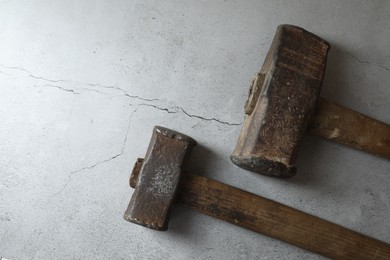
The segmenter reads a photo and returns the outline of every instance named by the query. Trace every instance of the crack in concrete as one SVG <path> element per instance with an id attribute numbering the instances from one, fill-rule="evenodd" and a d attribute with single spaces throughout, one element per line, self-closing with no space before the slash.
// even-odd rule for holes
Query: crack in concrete
<path id="1" fill-rule="evenodd" d="M 390 71 L 390 68 L 387 67 L 383 65 L 373 62 L 362 60 L 356 56 L 348 52 L 344 52 L 351 57 L 359 63 L 363 64 L 372 65 L 376 66 L 383 69 L 387 71 Z"/>
<path id="2" fill-rule="evenodd" d="M 67 179 L 63 186 L 61 187 L 59 191 L 52 195 L 52 198 L 49 200 L 48 205 L 52 200 L 54 198 L 63 192 L 72 180 L 73 175 L 75 174 L 83 171 L 92 169 L 102 164 L 106 163 L 119 157 L 123 154 L 127 143 L 128 137 L 131 127 L 131 120 L 134 114 L 137 112 L 138 108 L 135 108 L 129 117 L 128 122 L 127 129 L 125 135 L 120 152 L 109 158 L 98 162 L 92 165 L 83 167 L 79 169 L 73 171 L 68 174 Z"/>
<path id="3" fill-rule="evenodd" d="M 104 85 L 97 83 L 88 83 L 77 81 L 71 80 L 55 79 L 51 79 L 44 77 L 35 75 L 29 71 L 21 67 L 9 66 L 0 65 L 0 67 L 17 70 L 21 71 L 26 73 L 28 77 L 53 83 L 72 83 L 90 86 L 93 87 L 105 89 L 113 89 L 122 92 L 124 96 L 131 98 L 138 99 L 144 101 L 152 102 L 155 101 L 161 101 L 161 99 L 154 98 L 150 99 L 141 97 L 136 95 L 132 95 L 128 94 L 125 90 L 117 86 L 113 85 Z M 51 85 L 43 85 L 41 86 L 45 86 L 49 87 L 49 86 L 58 88 L 68 92 L 76 92 L 76 90 L 66 89 L 59 86 Z M 79 90 L 84 90 L 93 91 L 101 94 L 103 95 L 105 94 L 101 92 L 96 90 L 86 88 L 82 88 Z M 7 73 L 1 72 L 0 73 L 6 74 Z"/>
<path id="4" fill-rule="evenodd" d="M 130 95 L 126 93 L 125 96 L 127 96 L 127 97 L 140 100 L 145 101 L 151 102 L 156 101 L 161 101 L 161 99 L 154 98 L 152 99 L 143 98 L 139 96 L 135 95 Z"/>
<path id="5" fill-rule="evenodd" d="M 143 98 L 139 96 L 135 95 L 131 95 L 129 94 L 123 89 L 117 86 L 113 85 L 109 86 L 101 85 L 102 84 L 85 83 L 87 85 L 100 88 L 108 89 L 112 89 L 117 90 L 123 93 L 126 97 L 138 99 L 143 101 L 147 101 L 151 102 L 156 101 L 162 101 L 159 99 L 155 98 L 151 99 Z"/>
<path id="6" fill-rule="evenodd" d="M 56 197 L 64 191 L 73 178 L 72 178 L 74 174 L 81 172 L 85 170 L 89 170 L 94 168 L 99 165 L 110 161 L 118 157 L 122 154 L 122 152 L 102 161 L 96 163 L 90 166 L 87 166 L 71 172 L 68 174 L 67 179 L 63 186 L 61 187 L 59 191 L 52 195 L 52 199 L 47 203 L 50 203 L 54 197 Z"/>
<path id="7" fill-rule="evenodd" d="M 149 102 L 162 101 L 161 99 L 155 98 L 146 98 L 136 95 L 131 95 L 126 91 L 118 86 L 112 85 L 109 86 L 96 83 L 88 83 L 75 81 L 71 80 L 55 79 L 51 79 L 35 75 L 29 71 L 21 67 L 16 67 L 0 65 L 0 67 L 18 70 L 26 73 L 28 77 L 30 77 L 52 83 L 73 83 L 103 89 L 112 89 L 120 92 L 126 97 L 132 99 Z M 232 126 L 237 126 L 242 124 L 240 123 L 233 123 L 221 120 L 214 117 L 210 118 L 198 115 L 188 113 L 183 107 L 175 106 L 171 107 L 171 109 L 157 106 L 158 105 L 150 104 L 142 103 L 137 106 L 145 106 L 152 107 L 159 110 L 172 114 L 176 113 L 181 112 L 185 115 L 191 118 L 196 118 L 204 121 L 215 122 L 225 125 Z M 56 88 L 63 91 L 71 93 L 75 95 L 81 95 L 80 91 L 90 91 L 98 93 L 102 95 L 107 95 L 99 90 L 88 88 L 84 88 L 68 89 L 57 85 L 49 84 L 44 85 L 33 85 L 36 87 L 49 87 Z M 129 104 L 133 107 L 135 105 Z"/>
<path id="8" fill-rule="evenodd" d="M 99 91 L 95 89 L 85 88 L 69 89 L 56 85 L 51 84 L 37 85 L 35 83 L 34 87 L 36 88 L 45 87 L 56 88 L 63 91 L 72 93 L 72 94 L 76 95 L 80 95 L 82 93 L 79 91 L 89 91 L 101 94 L 102 95 L 106 95 L 100 91 Z"/>
<path id="9" fill-rule="evenodd" d="M 161 107 L 151 104 L 142 103 L 140 104 L 135 105 L 129 104 L 132 106 L 145 106 L 150 107 L 166 112 L 170 114 L 173 114 L 181 112 L 187 116 L 193 118 L 197 118 L 206 121 L 213 121 L 222 124 L 232 126 L 237 126 L 242 124 L 240 123 L 232 123 L 225 121 L 220 120 L 215 118 L 208 118 L 201 116 L 188 113 L 187 111 L 182 108 L 177 106 L 171 107 L 171 111 L 169 108 Z"/>
<path id="10" fill-rule="evenodd" d="M 75 95 L 80 95 L 80 93 L 73 89 L 67 89 L 56 85 L 46 84 L 44 85 L 34 85 L 35 88 L 43 87 L 47 87 L 56 88 L 63 91 L 74 94 Z"/>
<path id="11" fill-rule="evenodd" d="M 31 77 L 32 78 L 49 82 L 53 83 L 66 82 L 73 82 L 69 80 L 65 80 L 59 79 L 60 80 L 51 79 L 39 76 L 34 75 L 33 73 L 21 67 L 15 66 L 10 66 L 0 65 L 0 67 L 14 70 L 18 70 L 23 72 L 27 74 L 27 77 Z"/>
<path id="12" fill-rule="evenodd" d="M 136 107 L 145 106 L 155 108 L 155 109 L 160 110 L 166 112 L 170 114 L 174 114 L 178 112 L 176 111 L 169 110 L 169 108 L 163 108 L 152 104 L 148 104 L 142 103 L 141 104 L 137 104 L 137 105 L 130 104 L 130 106 L 138 106 Z"/>
<path id="13" fill-rule="evenodd" d="M 176 108 L 183 112 L 183 113 L 189 117 L 197 118 L 206 121 L 214 121 L 218 123 L 227 125 L 232 126 L 237 126 L 241 124 L 242 123 L 232 123 L 225 121 L 220 120 L 215 118 L 207 118 L 200 116 L 192 114 L 190 114 L 183 109 L 184 108 L 178 107 L 174 107 Z"/>
<path id="14" fill-rule="evenodd" d="M 142 103 L 136 105 L 130 104 L 130 106 L 143 106 L 152 107 L 159 110 L 164 111 L 170 114 L 174 114 L 180 112 L 189 117 L 198 119 L 206 121 L 213 121 L 222 124 L 232 126 L 237 126 L 242 124 L 240 123 L 232 123 L 215 118 L 214 117 L 210 118 L 188 113 L 186 110 L 178 106 L 174 106 L 170 108 L 160 107 L 153 104 Z M 78 91 L 92 91 L 100 94 L 105 95 L 103 92 L 93 89 L 86 88 L 72 89 L 67 89 L 56 85 L 48 84 L 43 85 L 39 85 L 42 87 L 52 87 L 66 92 L 70 92 L 73 94 L 78 95 L 81 93 Z M 136 95 L 132 95 L 125 93 L 125 91 L 117 87 L 113 86 L 104 86 L 97 84 L 86 84 L 92 86 L 98 86 L 102 88 L 106 88 L 115 89 L 123 91 L 125 97 L 127 97 L 131 99 L 135 99 L 148 102 L 160 101 L 162 100 L 156 98 L 152 99 L 144 98 Z M 38 85 L 34 85 L 35 87 L 39 87 Z"/>

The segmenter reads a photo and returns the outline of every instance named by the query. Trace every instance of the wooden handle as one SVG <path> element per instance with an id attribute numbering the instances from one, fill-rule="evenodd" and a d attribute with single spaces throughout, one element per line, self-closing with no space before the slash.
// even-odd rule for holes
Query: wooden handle
<path id="1" fill-rule="evenodd" d="M 353 148 L 359 149 L 372 154 L 378 155 L 390 160 L 390 125 L 379 121 L 347 108 L 341 106 L 335 103 L 322 99 L 320 99 L 317 112 L 309 125 L 308 130 L 309 133 Z"/>
<path id="2" fill-rule="evenodd" d="M 183 205 L 204 214 L 229 222 L 233 224 L 283 241 L 333 259 L 390 259 L 390 245 L 383 242 L 345 228 L 276 202 L 213 180 L 192 174 L 185 173 L 179 187 L 177 201 Z M 139 158 L 132 174 L 130 185 L 136 185 L 137 175 L 137 170 L 142 162 Z"/>

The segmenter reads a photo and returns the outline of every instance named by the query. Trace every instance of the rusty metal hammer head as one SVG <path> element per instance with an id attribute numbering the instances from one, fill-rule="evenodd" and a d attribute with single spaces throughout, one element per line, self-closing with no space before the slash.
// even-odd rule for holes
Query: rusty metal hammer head
<path id="1" fill-rule="evenodd" d="M 137 181 L 137 185 L 134 191 L 124 217 L 128 221 L 158 230 L 166 230 L 169 216 L 169 211 L 174 200 L 177 189 L 179 183 L 183 165 L 192 149 L 196 145 L 196 141 L 188 136 L 172 130 L 158 126 L 155 126 L 153 132 L 152 137 L 142 166 L 139 173 Z"/>
<path id="2" fill-rule="evenodd" d="M 248 99 L 245 105 L 246 117 L 235 149 L 231 156 L 232 162 L 242 168 L 269 176 L 290 177 L 296 173 L 295 163 L 303 134 L 314 112 L 319 95 L 325 71 L 327 55 L 330 46 L 327 42 L 315 35 L 301 28 L 290 25 L 280 25 L 277 31 L 260 73 L 257 74 L 251 85 Z"/>

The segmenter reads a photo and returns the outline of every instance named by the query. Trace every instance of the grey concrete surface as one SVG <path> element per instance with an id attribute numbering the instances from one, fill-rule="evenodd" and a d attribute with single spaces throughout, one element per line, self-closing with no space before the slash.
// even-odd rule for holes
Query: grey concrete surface
<path id="1" fill-rule="evenodd" d="M 299 157 L 297 177 L 287 180 L 267 178 L 237 168 L 229 160 L 243 121 L 243 107 L 251 78 L 260 68 L 278 24 L 289 23 L 303 27 L 329 41 L 332 45 L 322 95 L 366 114 L 390 123 L 390 1 L 232 1 L 11 1 L 1 0 L 0 11 L 0 256 L 10 259 L 324 259 L 315 254 L 177 206 L 172 211 L 169 232 L 157 232 L 124 221 L 122 217 L 132 193 L 128 185 L 129 174 L 136 158 L 145 154 L 153 125 L 161 125 L 186 133 L 198 141 L 188 168 L 201 174 L 283 203 L 384 241 L 390 243 L 390 161 L 311 137 L 305 138 Z"/>

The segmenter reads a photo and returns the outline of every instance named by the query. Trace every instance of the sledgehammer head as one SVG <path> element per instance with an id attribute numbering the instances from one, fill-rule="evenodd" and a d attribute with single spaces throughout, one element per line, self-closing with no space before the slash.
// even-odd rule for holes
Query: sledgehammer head
<path id="1" fill-rule="evenodd" d="M 196 145 L 196 141 L 185 135 L 163 127 L 155 126 L 153 132 L 152 137 L 142 166 L 137 179 L 137 184 L 134 191 L 127 209 L 124 215 L 125 220 L 157 230 L 166 230 L 168 225 L 169 211 L 174 200 L 177 189 L 179 183 L 183 165 L 192 149 Z"/>
<path id="2" fill-rule="evenodd" d="M 232 162 L 242 168 L 265 175 L 287 178 L 293 176 L 296 171 L 295 163 L 303 134 L 314 112 L 319 95 L 325 71 L 327 55 L 330 46 L 327 42 L 315 35 L 301 28 L 290 25 L 279 25 L 277 31 L 260 73 L 255 76 L 249 91 L 249 96 L 245 106 L 246 115 L 236 148 L 231 156 Z"/>

